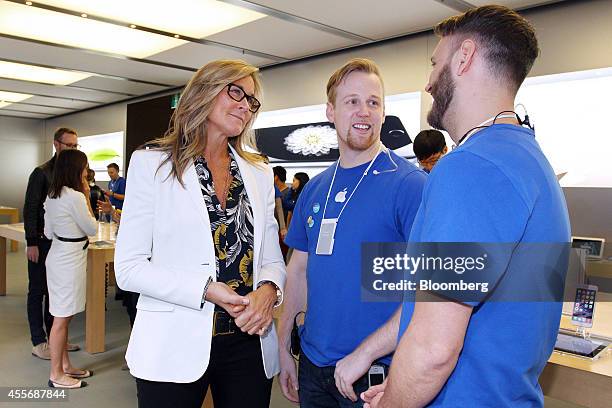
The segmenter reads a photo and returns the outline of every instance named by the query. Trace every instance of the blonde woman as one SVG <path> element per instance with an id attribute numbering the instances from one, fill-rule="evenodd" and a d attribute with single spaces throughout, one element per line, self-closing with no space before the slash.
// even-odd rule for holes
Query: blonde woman
<path id="1" fill-rule="evenodd" d="M 131 373 L 136 378 L 139 407 L 200 407 L 210 385 L 215 407 L 269 407 L 272 377 L 279 371 L 276 332 L 272 326 L 272 309 L 280 304 L 285 280 L 285 268 L 278 241 L 278 226 L 274 217 L 274 195 L 272 171 L 254 151 L 252 124 L 260 107 L 261 87 L 257 68 L 241 61 L 223 60 L 209 63 L 200 69 L 186 86 L 165 137 L 155 141 L 155 147 L 136 151 L 132 156 L 128 170 L 127 187 L 115 258 L 116 275 L 119 286 L 125 290 L 140 293 L 137 313 L 126 356 Z"/>

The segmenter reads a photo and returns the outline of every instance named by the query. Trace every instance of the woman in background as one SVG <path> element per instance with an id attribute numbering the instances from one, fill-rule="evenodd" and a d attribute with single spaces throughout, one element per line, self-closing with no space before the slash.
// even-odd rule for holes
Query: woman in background
<path id="1" fill-rule="evenodd" d="M 294 176 L 290 192 L 285 196 L 284 208 L 288 210 L 287 221 L 287 227 L 291 226 L 290 225 L 292 216 L 294 208 L 299 196 L 305 185 L 309 180 L 309 175 L 303 172 L 297 172 Z"/>
<path id="2" fill-rule="evenodd" d="M 50 312 L 54 319 L 49 341 L 51 364 L 48 386 L 56 388 L 81 388 L 88 384 L 80 379 L 92 376 L 92 371 L 75 368 L 71 363 L 66 350 L 69 324 L 73 316 L 85 309 L 86 292 L 86 273 L 88 236 L 96 234 L 97 226 L 90 203 L 90 189 L 87 177 L 87 158 L 84 152 L 76 150 L 64 150 L 58 155 L 48 197 L 45 202 L 45 236 L 53 240 L 46 262 L 49 295 Z"/>

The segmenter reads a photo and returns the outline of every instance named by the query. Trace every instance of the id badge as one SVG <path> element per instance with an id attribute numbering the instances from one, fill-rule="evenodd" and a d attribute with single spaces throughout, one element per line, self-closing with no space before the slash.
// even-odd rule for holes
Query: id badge
<path id="1" fill-rule="evenodd" d="M 334 218 L 335 219 L 322 219 L 317 243 L 316 252 L 317 255 L 331 255 L 333 251 L 334 241 L 334 237 L 338 219 Z"/>

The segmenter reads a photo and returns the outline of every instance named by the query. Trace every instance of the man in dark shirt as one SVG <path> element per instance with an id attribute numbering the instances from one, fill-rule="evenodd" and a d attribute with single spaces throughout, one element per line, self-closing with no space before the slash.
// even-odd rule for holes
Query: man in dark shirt
<path id="1" fill-rule="evenodd" d="M 53 174 L 57 154 L 63 150 L 78 148 L 76 131 L 68 128 L 60 128 L 55 131 L 53 143 L 56 153 L 49 161 L 34 169 L 29 178 L 26 192 L 23 212 L 24 216 L 24 224 L 27 247 L 28 269 L 28 279 L 27 312 L 33 346 L 32 355 L 49 361 L 50 357 L 47 340 L 51 330 L 53 319 L 49 312 L 49 306 L 45 262 L 48 253 L 51 246 L 51 237 L 44 237 L 44 210 L 43 205 L 47 195 Z M 76 345 L 68 344 L 67 351 L 75 351 L 80 347 Z"/>
<path id="2" fill-rule="evenodd" d="M 104 192 L 99 186 L 95 184 L 95 171 L 91 169 L 88 169 L 88 174 L 87 179 L 89 183 L 90 187 L 90 196 L 89 198 L 92 210 L 97 221 L 99 217 L 98 211 L 99 213 L 98 202 L 101 201 L 106 201 L 105 197 Z"/>

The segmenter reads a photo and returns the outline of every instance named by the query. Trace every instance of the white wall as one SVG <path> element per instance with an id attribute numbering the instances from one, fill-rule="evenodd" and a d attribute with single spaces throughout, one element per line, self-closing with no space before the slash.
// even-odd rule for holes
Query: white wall
<path id="1" fill-rule="evenodd" d="M 0 205 L 19 208 L 21 218 L 27 182 L 31 171 L 37 166 L 51 157 L 47 155 L 43 135 L 44 124 L 42 120 L 28 119 L 0 116 Z M 0 222 L 9 222 L 3 216 Z"/>

